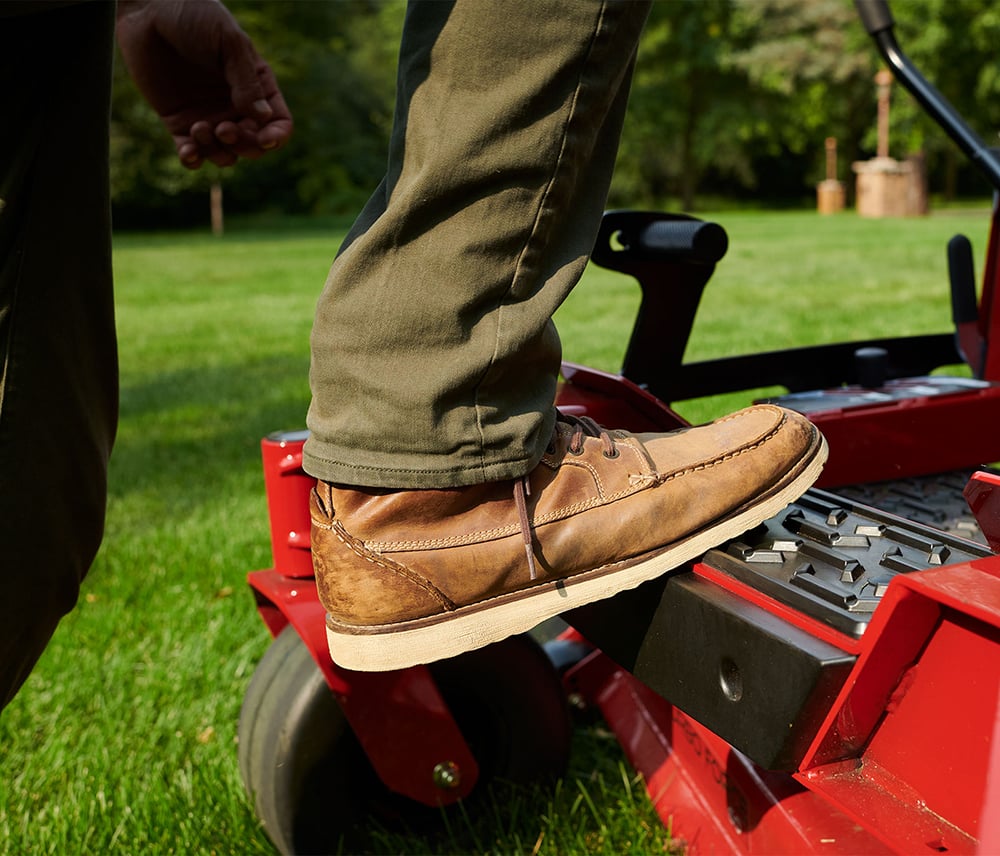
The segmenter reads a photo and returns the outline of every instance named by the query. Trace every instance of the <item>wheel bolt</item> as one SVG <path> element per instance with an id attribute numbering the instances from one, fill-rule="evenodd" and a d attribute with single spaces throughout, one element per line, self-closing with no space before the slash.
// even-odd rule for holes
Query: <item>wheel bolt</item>
<path id="1" fill-rule="evenodd" d="M 446 790 L 453 790 L 459 787 L 461 781 L 461 777 L 459 767 L 453 761 L 445 761 L 437 764 L 433 770 L 433 783 L 439 788 Z"/>

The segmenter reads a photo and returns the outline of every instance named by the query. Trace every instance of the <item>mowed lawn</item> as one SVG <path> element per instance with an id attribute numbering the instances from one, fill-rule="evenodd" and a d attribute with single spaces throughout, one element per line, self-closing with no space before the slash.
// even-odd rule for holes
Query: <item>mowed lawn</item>
<path id="1" fill-rule="evenodd" d="M 274 852 L 243 791 L 237 766 L 236 726 L 244 691 L 270 640 L 245 584 L 245 573 L 270 564 L 266 509 L 259 459 L 259 438 L 273 430 L 303 427 L 308 398 L 308 339 L 313 309 L 344 224 L 308 224 L 232 231 L 221 239 L 192 234 L 118 236 L 115 247 L 122 376 L 122 420 L 113 460 L 107 538 L 74 613 L 67 617 L 23 692 L 0 718 L 0 852 L 15 854 L 250 854 Z M 824 341 L 947 330 L 950 324 L 944 244 L 957 231 L 970 235 L 981 267 L 989 211 L 985 207 L 909 220 L 864 221 L 849 213 L 825 218 L 812 213 L 729 213 L 712 218 L 728 229 L 731 247 L 706 292 L 689 349 L 691 359 Z M 643 853 L 662 850 L 669 838 L 605 728 L 581 725 L 571 774 L 554 793 L 496 804 L 486 817 L 461 817 L 440 840 L 374 833 L 373 852 L 438 852 Z M 638 299 L 637 285 L 621 276 L 592 268 L 557 316 L 567 359 L 611 371 L 619 368 Z M 732 397 L 678 408 L 695 421 L 744 403 Z M 45 562 L 46 545 L 38 544 L 38 562 Z"/>

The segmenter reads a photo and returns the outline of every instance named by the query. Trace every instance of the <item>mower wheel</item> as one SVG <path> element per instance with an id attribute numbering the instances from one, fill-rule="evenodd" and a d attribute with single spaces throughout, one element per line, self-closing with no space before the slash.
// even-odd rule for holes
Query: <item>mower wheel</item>
<path id="1" fill-rule="evenodd" d="M 239 763 L 244 785 L 270 838 L 283 854 L 351 851 L 363 843 L 366 826 L 374 822 L 383 828 L 433 832 L 446 822 L 441 809 L 427 807 L 390 791 L 377 776 L 310 653 L 292 626 L 287 626 L 276 638 L 256 669 L 245 696 L 239 722 Z M 539 644 L 524 634 L 428 667 L 479 765 L 479 779 L 463 808 L 467 811 L 495 782 L 532 783 L 554 780 L 566 772 L 572 730 L 565 697 L 558 675 Z"/>

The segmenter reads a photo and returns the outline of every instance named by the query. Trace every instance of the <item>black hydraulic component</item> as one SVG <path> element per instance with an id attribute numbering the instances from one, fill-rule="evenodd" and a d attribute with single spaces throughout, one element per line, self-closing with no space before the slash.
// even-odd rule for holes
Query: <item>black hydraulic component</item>
<path id="1" fill-rule="evenodd" d="M 803 631 L 790 622 L 690 570 L 683 570 L 562 616 L 588 640 L 650 688 L 767 769 L 795 769 L 854 663 L 854 656 Z M 828 626 L 856 638 L 862 635 L 891 579 L 898 574 L 991 556 L 987 547 L 814 488 L 786 510 L 738 538 L 707 553 L 701 562 Z"/>
<path id="2" fill-rule="evenodd" d="M 683 572 L 645 584 L 592 607 L 585 607 L 564 616 L 586 638 L 659 695 L 713 731 L 765 769 L 790 771 L 797 766 L 852 667 L 854 657 L 692 572 Z"/>
<path id="3" fill-rule="evenodd" d="M 884 0 L 855 0 L 855 4 L 863 23 L 895 77 L 914 97 L 929 115 L 952 139 L 988 179 L 993 188 L 1000 190 L 1000 159 L 969 126 L 939 91 L 928 82 L 899 47 L 893 31 L 894 23 L 888 3 Z"/>

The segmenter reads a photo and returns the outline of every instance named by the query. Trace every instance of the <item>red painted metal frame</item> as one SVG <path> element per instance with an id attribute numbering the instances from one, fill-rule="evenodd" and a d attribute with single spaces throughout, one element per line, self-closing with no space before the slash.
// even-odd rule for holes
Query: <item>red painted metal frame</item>
<path id="1" fill-rule="evenodd" d="M 1000 852 L 1000 825 L 991 820 L 1000 810 L 1000 752 L 992 738 L 1000 729 L 1000 557 L 898 577 L 893 583 L 862 640 L 845 636 L 700 563 L 693 571 L 858 657 L 857 663 L 800 769 L 793 775 L 763 771 L 715 735 L 646 688 L 597 651 L 566 676 L 571 689 L 600 707 L 636 769 L 644 774 L 650 794 L 666 824 L 696 852 L 977 852 Z M 966 492 L 992 544 L 1000 540 L 1000 477 L 980 473 Z M 607 412 L 615 407 L 603 397 L 614 393 L 613 384 L 582 368 L 568 373 L 575 388 L 568 398 L 580 412 Z M 934 402 L 916 398 L 897 411 L 916 412 Z M 962 712 L 962 726 L 956 728 L 942 708 Z M 627 390 L 630 403 L 642 391 Z M 883 440 L 892 449 L 891 433 Z M 669 420 L 670 410 L 657 415 Z"/>
<path id="2" fill-rule="evenodd" d="M 700 563 L 691 570 L 856 656 L 856 664 L 798 770 L 791 774 L 765 771 L 595 650 L 566 674 L 567 686 L 600 708 L 646 785 L 663 822 L 696 853 L 845 853 L 1000 852 L 1000 557 L 896 576 L 861 640 L 847 637 Z M 469 793 L 477 777 L 476 763 L 425 667 L 381 675 L 347 672 L 332 664 L 326 651 L 324 612 L 317 598 L 308 551 L 308 494 L 312 481 L 301 471 L 301 440 L 274 439 L 262 443 L 275 568 L 250 574 L 261 615 L 274 635 L 291 622 L 312 653 L 382 780 L 391 788 L 427 805 L 454 801 Z M 1000 386 L 982 390 L 811 414 L 830 442 L 832 453 L 824 483 L 834 485 L 942 470 L 998 458 Z M 668 430 L 686 424 L 682 417 L 624 378 L 566 364 L 559 402 L 568 411 L 589 415 L 605 424 L 637 430 Z M 1000 229 L 995 212 L 978 325 L 983 345 L 983 378 L 1000 384 L 1000 325 L 1000 302 L 993 299 L 1000 282 Z M 994 550 L 1000 550 L 1000 478 L 981 473 L 965 492 Z M 460 788 L 442 793 L 433 784 L 433 766 L 444 759 L 457 763 L 463 772 Z"/>
<path id="3" fill-rule="evenodd" d="M 327 651 L 324 610 L 318 599 L 310 552 L 308 498 L 314 482 L 302 469 L 303 434 L 299 432 L 263 439 L 261 447 L 270 523 L 273 568 L 250 573 L 247 578 L 256 598 L 258 611 L 274 637 L 290 623 L 312 654 L 382 781 L 391 789 L 426 805 L 447 805 L 469 795 L 478 778 L 478 765 L 425 666 L 389 673 L 366 673 L 346 671 L 332 662 Z M 568 412 L 585 410 L 592 415 L 624 417 L 639 430 L 674 428 L 686 423 L 666 406 L 626 380 L 566 364 L 564 375 L 578 378 L 578 384 L 565 386 L 562 404 Z M 447 760 L 461 771 L 458 786 L 443 791 L 433 784 L 433 767 Z"/>
<path id="4" fill-rule="evenodd" d="M 830 448 L 830 457 L 817 486 L 827 487 L 874 482 L 947 471 L 1000 461 L 1000 383 L 987 388 L 937 396 L 908 399 L 883 405 L 857 407 L 808 414 L 810 419 L 823 431 Z"/>
<path id="5" fill-rule="evenodd" d="M 599 708 L 615 733 L 632 765 L 643 775 L 650 798 L 668 830 L 693 853 L 784 853 L 799 854 L 827 852 L 858 854 L 893 852 L 841 811 L 835 810 L 791 776 L 763 771 L 714 734 L 643 685 L 597 650 L 565 676 L 569 688 Z"/>
<path id="6" fill-rule="evenodd" d="M 567 674 L 567 687 L 600 708 L 636 769 L 644 775 L 651 798 L 664 821 L 693 853 L 821 853 L 1000 852 L 1000 750 L 992 739 L 1000 730 L 1000 561 L 999 557 L 896 577 L 862 638 L 854 640 L 701 563 L 693 565 L 692 571 L 857 657 L 856 664 L 798 770 L 791 774 L 763 770 L 675 706 L 663 700 L 597 650 Z M 991 542 L 1000 541 L 1000 477 L 979 473 L 965 492 Z M 571 399 L 579 412 L 606 412 L 614 406 L 604 399 L 614 385 L 583 368 L 569 374 L 575 388 Z M 628 389 L 626 397 L 633 402 L 637 390 Z"/>
<path id="7" fill-rule="evenodd" d="M 920 852 L 929 849 L 975 852 L 976 842 L 1000 844 L 986 807 L 1000 811 L 1000 752 L 994 746 L 1000 683 L 1000 558 L 897 577 L 861 641 L 846 636 L 701 563 L 693 571 L 858 657 L 857 664 L 799 770 L 792 774 L 765 771 L 596 651 L 567 673 L 567 686 L 601 709 L 636 769 L 644 775 L 649 793 L 666 825 L 695 852 Z M 262 616 L 274 635 L 291 622 L 314 656 L 383 781 L 393 789 L 426 804 L 450 802 L 468 793 L 475 781 L 475 762 L 425 668 L 381 675 L 348 672 L 333 665 L 326 652 L 325 624 L 308 559 L 307 499 L 311 481 L 301 469 L 301 442 L 276 439 L 262 442 L 272 527 L 274 568 L 249 575 Z M 684 424 L 681 417 L 626 379 L 567 364 L 559 406 L 606 421 L 611 414 L 633 430 L 664 430 Z M 984 474 L 968 488 L 986 530 L 1000 540 L 1000 478 Z M 444 759 L 456 761 L 463 771 L 461 789 L 442 793 L 432 783 L 433 766 Z M 963 726 L 942 723 L 941 699 L 963 713 Z M 938 751 L 926 751 L 925 742 L 937 742 Z"/>
<path id="8" fill-rule="evenodd" d="M 1000 554 L 1000 475 L 983 472 L 975 474 L 963 492 L 970 508 L 976 517 L 991 549 Z"/>
<path id="9" fill-rule="evenodd" d="M 478 765 L 426 667 L 381 673 L 359 673 L 339 668 L 329 657 L 326 640 L 325 611 L 319 601 L 310 558 L 308 497 L 314 481 L 301 469 L 302 439 L 264 439 L 262 451 L 270 517 L 274 568 L 251 573 L 247 579 L 256 596 L 259 612 L 274 637 L 290 622 L 317 663 L 379 777 L 391 789 L 418 802 L 431 806 L 451 804 L 470 794 L 478 778 Z M 434 784 L 434 769 L 440 762 L 450 762 L 460 772 L 456 785 L 443 790 Z"/>

